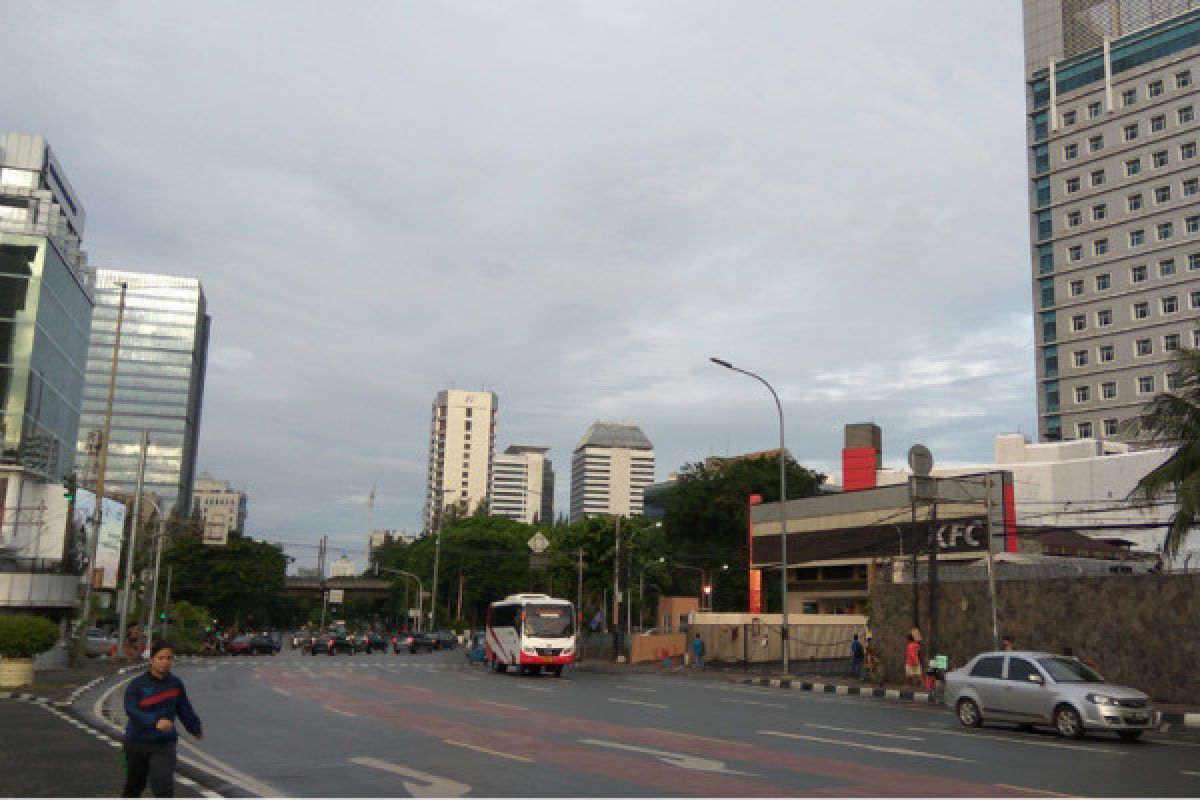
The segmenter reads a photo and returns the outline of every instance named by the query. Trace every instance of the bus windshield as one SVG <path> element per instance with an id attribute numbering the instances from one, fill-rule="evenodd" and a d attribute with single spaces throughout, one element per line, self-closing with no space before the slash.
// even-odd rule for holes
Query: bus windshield
<path id="1" fill-rule="evenodd" d="M 525 608 L 525 617 L 524 636 L 547 638 L 561 638 L 573 636 L 573 621 L 570 607 L 565 605 L 530 605 Z"/>

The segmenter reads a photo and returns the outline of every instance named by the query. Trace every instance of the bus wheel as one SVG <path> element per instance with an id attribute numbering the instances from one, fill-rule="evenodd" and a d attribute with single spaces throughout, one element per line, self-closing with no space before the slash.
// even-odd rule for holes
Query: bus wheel
<path id="1" fill-rule="evenodd" d="M 497 673 L 502 673 L 506 672 L 506 668 L 504 664 L 498 661 L 498 660 L 494 655 L 491 662 L 492 670 Z"/>
<path id="2" fill-rule="evenodd" d="M 562 665 L 556 665 L 550 668 L 550 672 L 556 677 L 561 678 L 562 676 L 563 669 Z"/>

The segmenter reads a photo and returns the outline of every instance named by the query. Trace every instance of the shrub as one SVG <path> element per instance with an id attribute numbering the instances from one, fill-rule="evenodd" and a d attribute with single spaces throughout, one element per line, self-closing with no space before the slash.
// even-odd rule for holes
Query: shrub
<path id="1" fill-rule="evenodd" d="M 28 658 L 49 650 L 57 641 L 59 634 L 59 627 L 48 619 L 28 614 L 0 615 L 0 656 L 8 658 Z"/>

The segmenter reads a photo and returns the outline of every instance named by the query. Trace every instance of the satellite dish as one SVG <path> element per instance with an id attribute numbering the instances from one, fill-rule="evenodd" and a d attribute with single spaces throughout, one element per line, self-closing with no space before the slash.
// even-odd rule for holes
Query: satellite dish
<path id="1" fill-rule="evenodd" d="M 931 452 L 925 445 L 917 444 L 911 447 L 908 452 L 908 463 L 913 472 L 917 476 L 926 477 L 930 475 L 933 467 L 933 457 Z"/>

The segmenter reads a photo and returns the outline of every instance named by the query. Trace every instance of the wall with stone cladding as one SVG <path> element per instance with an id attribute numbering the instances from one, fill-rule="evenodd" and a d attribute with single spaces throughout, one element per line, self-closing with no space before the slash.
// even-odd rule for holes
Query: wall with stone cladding
<path id="1" fill-rule="evenodd" d="M 1000 634 L 1012 636 L 1015 648 L 1059 652 L 1069 645 L 1077 656 L 1093 661 L 1107 679 L 1145 691 L 1160 702 L 1200 704 L 1200 574 L 1131 575 L 1070 579 L 997 581 L 997 603 Z M 991 619 L 987 581 L 973 582 L 942 582 L 938 584 L 939 651 L 948 656 L 952 667 L 960 666 L 981 651 L 991 649 Z M 906 636 L 913 625 L 913 585 L 877 581 L 873 588 L 870 627 L 883 655 L 888 682 L 903 682 L 903 659 Z M 920 630 L 928 637 L 928 584 L 920 585 Z M 926 648 L 925 659 L 933 655 Z"/>

